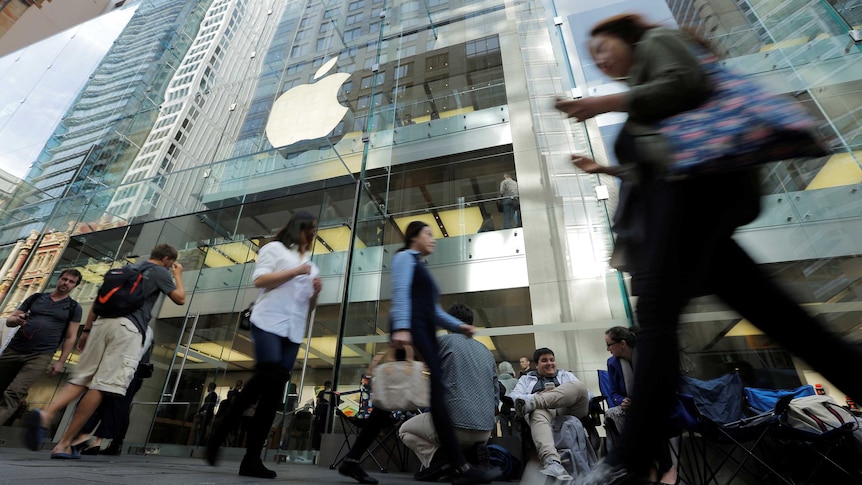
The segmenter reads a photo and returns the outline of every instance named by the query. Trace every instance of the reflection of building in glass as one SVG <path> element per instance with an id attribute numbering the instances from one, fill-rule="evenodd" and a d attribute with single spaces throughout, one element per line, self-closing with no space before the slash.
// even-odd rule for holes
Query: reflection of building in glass
<path id="1" fill-rule="evenodd" d="M 249 0 L 214 0 L 210 2 L 145 2 L 50 141 L 0 222 L 0 255 L 12 269 L 22 253 L 15 240 L 73 224 L 58 266 L 81 268 L 85 281 L 75 293 L 86 306 L 107 267 L 144 256 L 157 241 L 177 245 L 186 274 L 188 305 L 163 307 L 152 322 L 158 339 L 153 389 L 141 390 L 140 417 L 139 441 L 186 445 L 194 422 L 181 403 L 201 401 L 206 382 L 226 386 L 248 377 L 253 351 L 246 331 L 237 330 L 238 314 L 258 295 L 250 280 L 258 250 L 299 209 L 321 214 L 314 256 L 324 281 L 307 347 L 301 349 L 294 379 L 305 404 L 315 383 L 333 380 L 340 389 L 356 389 L 372 356 L 384 347 L 390 296 L 389 265 L 409 221 L 425 220 L 439 240 L 427 263 L 441 287 L 443 308 L 458 301 L 473 308 L 484 342 L 499 360 L 515 361 L 542 345 L 554 349 L 558 362 L 597 390 L 595 369 L 605 367 L 604 329 L 632 323 L 624 276 L 607 266 L 613 239 L 609 227 L 617 197 L 615 181 L 576 173 L 569 156 L 580 151 L 611 161 L 609 142 L 625 117 L 607 114 L 585 124 L 573 124 L 552 110 L 554 99 L 577 88 L 589 94 L 620 90 L 619 84 L 604 78 L 592 64 L 583 41 L 592 22 L 629 9 L 650 12 L 652 20 L 693 25 L 728 55 L 727 63 L 759 79 L 774 91 L 792 94 L 821 119 L 836 155 L 764 166 L 763 216 L 739 232 L 738 239 L 801 299 L 847 337 L 857 339 L 860 236 L 859 210 L 862 54 L 846 31 L 860 22 L 855 2 L 695 1 L 644 0 L 591 5 L 448 0 L 406 1 L 391 6 L 381 0 L 278 2 L 269 7 Z M 713 298 L 700 298 L 684 312 L 681 333 L 684 371 L 703 379 L 736 368 L 761 387 L 788 387 L 819 378 Z M 297 86 L 317 83 L 316 74 L 347 76 L 334 96 L 346 111 L 325 135 L 273 148 L 265 132 L 278 98 Z M 506 229 L 496 204 L 503 173 L 518 181 L 520 227 Z M 313 90 L 295 114 L 318 111 Z M 293 429 L 290 447 L 301 453 L 305 430 Z M 291 130 L 290 111 L 280 129 Z"/>
<path id="2" fill-rule="evenodd" d="M 273 22 L 261 3 L 242 0 L 214 0 L 204 16 L 194 40 L 170 79 L 154 124 L 139 153 L 126 172 L 108 208 L 108 213 L 126 220 L 136 217 L 157 218 L 200 210 L 200 195 L 207 181 L 206 170 L 185 170 L 215 161 L 236 136 L 238 124 L 229 119 L 249 103 L 244 81 L 259 70 L 262 59 L 252 54 L 259 44 L 267 43 L 273 32 Z M 176 177 L 166 176 L 176 171 Z"/>
<path id="3" fill-rule="evenodd" d="M 198 20 L 188 22 L 200 16 L 198 2 L 188 4 L 164 1 L 143 3 L 62 120 L 15 195 L 2 219 L 3 231 L 0 240 L 9 242 L 24 236 L 31 230 L 42 231 L 46 222 L 56 229 L 66 229 L 69 222 L 76 223 L 83 211 L 103 209 L 112 197 L 105 189 L 118 185 L 151 129 L 174 65 L 188 47 L 189 28 L 196 32 Z M 76 208 L 69 204 L 58 208 L 57 199 L 75 200 Z M 65 209 L 71 211 L 59 220 L 49 220 Z M 93 220 L 102 217 L 100 212 Z"/>
<path id="4" fill-rule="evenodd" d="M 9 173 L 4 170 L 0 169 L 0 211 L 4 210 L 11 197 L 15 190 L 21 182 L 21 179 Z"/>

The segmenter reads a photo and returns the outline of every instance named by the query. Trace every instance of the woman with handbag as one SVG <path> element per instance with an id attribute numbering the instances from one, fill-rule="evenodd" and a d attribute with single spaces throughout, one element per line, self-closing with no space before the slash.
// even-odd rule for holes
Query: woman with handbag
<path id="1" fill-rule="evenodd" d="M 239 475 L 261 478 L 275 478 L 277 474 L 263 465 L 260 456 L 282 398 L 301 343 L 305 335 L 310 311 L 315 307 L 318 295 L 322 287 L 318 269 L 310 260 L 317 229 L 317 218 L 308 212 L 298 210 L 283 229 L 260 250 L 253 274 L 253 284 L 260 290 L 251 315 L 251 332 L 254 345 L 256 365 L 253 376 L 232 402 L 225 418 L 212 433 L 206 448 L 206 460 L 212 465 L 216 464 L 220 447 L 230 430 L 235 429 L 246 409 L 257 402 L 251 425 L 247 431 L 246 453 L 240 465 Z"/>
<path id="2" fill-rule="evenodd" d="M 572 157 L 576 166 L 589 173 L 606 173 L 622 177 L 620 202 L 614 228 L 627 250 L 624 260 L 632 277 L 632 293 L 638 295 L 639 363 L 621 444 L 578 485 L 624 483 L 644 475 L 662 444 L 664 422 L 652 418 L 671 413 L 679 372 L 677 328 L 680 313 L 691 297 L 714 294 L 792 353 L 800 357 L 851 397 L 862 398 L 862 382 L 845 371 L 862 365 L 862 350 L 830 332 L 823 324 L 810 316 L 760 269 L 732 238 L 735 229 L 753 220 L 759 212 L 759 185 L 753 169 L 711 173 L 679 180 L 668 176 L 670 163 L 680 154 L 656 135 L 662 123 L 681 113 L 704 108 L 716 81 L 705 73 L 695 52 L 700 48 L 693 38 L 682 32 L 649 24 L 638 15 L 628 14 L 605 19 L 591 29 L 589 47 L 599 69 L 611 78 L 625 79 L 631 90 L 617 94 L 557 102 L 556 108 L 580 122 L 606 112 L 627 112 L 629 117 L 614 145 L 621 167 L 607 167 L 579 154 Z M 804 148 L 786 157 L 803 155 Z"/>
<path id="3" fill-rule="evenodd" d="M 462 453 L 446 405 L 446 390 L 441 374 L 435 329 L 438 325 L 452 332 L 472 336 L 476 327 L 464 323 L 444 311 L 439 303 L 439 290 L 431 275 L 420 258 L 433 253 L 435 244 L 431 227 L 420 221 L 412 221 L 405 230 L 405 244 L 392 259 L 392 300 L 390 313 L 391 333 L 391 345 L 398 349 L 411 346 L 424 358 L 430 374 L 431 394 L 430 407 L 435 429 L 443 450 L 448 454 L 448 461 L 453 471 L 452 484 L 490 483 L 492 478 L 485 471 L 469 466 Z M 338 469 L 339 473 L 353 478 L 362 484 L 377 484 L 377 480 L 367 474 L 361 465 L 361 459 L 376 437 L 389 421 L 391 413 L 375 406 L 368 422 Z"/>

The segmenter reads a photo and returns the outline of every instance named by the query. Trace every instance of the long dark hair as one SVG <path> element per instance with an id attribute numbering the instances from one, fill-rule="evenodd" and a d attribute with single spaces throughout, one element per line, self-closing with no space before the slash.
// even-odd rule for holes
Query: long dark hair
<path id="1" fill-rule="evenodd" d="M 399 251 L 409 249 L 413 241 L 421 232 L 421 231 L 429 225 L 421 221 L 412 221 L 407 227 L 404 238 L 404 245 Z"/>
<path id="2" fill-rule="evenodd" d="M 306 211 L 297 211 L 289 221 L 286 226 L 276 233 L 272 240 L 281 242 L 288 248 L 292 249 L 299 246 L 302 242 L 301 235 L 304 231 L 314 228 L 317 222 L 317 217 Z"/>

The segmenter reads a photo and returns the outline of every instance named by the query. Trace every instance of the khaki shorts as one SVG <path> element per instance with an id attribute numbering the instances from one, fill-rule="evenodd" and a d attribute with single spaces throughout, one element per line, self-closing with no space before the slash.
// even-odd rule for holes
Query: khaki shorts
<path id="1" fill-rule="evenodd" d="M 135 373 L 142 348 L 142 339 L 140 333 L 131 320 L 124 317 L 116 318 L 99 318 L 94 322 L 84 350 L 68 382 L 95 390 L 118 395 L 124 395 Z"/>

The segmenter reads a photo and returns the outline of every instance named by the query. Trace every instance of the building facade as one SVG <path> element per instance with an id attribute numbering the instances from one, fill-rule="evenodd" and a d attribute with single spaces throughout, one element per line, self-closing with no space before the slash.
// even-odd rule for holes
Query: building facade
<path id="1" fill-rule="evenodd" d="M 251 374 L 253 354 L 248 332 L 238 329 L 239 313 L 257 296 L 250 279 L 258 249 L 300 209 L 319 214 L 319 233 L 313 252 L 324 286 L 292 379 L 298 393 L 285 398 L 285 411 L 306 405 L 326 379 L 342 390 L 356 389 L 372 357 L 388 345 L 389 264 L 410 221 L 423 220 L 433 228 L 439 244 L 427 264 L 441 286 L 443 308 L 459 301 L 474 309 L 480 337 L 499 361 L 515 361 L 539 347 L 553 348 L 560 366 L 573 371 L 597 393 L 596 369 L 605 369 L 604 331 L 611 326 L 634 324 L 626 276 L 607 265 L 614 241 L 609 227 L 617 201 L 616 181 L 578 172 L 569 161 L 571 153 L 586 153 L 613 164 L 610 147 L 624 117 L 610 114 L 576 125 L 552 109 L 556 97 L 614 92 L 620 85 L 602 77 L 586 53 L 587 29 L 603 17 L 631 10 L 643 12 L 653 21 L 695 28 L 728 56 L 726 62 L 778 92 L 794 96 L 819 118 L 833 156 L 764 165 L 763 216 L 739 231 L 738 240 L 800 299 L 846 337 L 862 342 L 858 321 L 860 231 L 861 46 L 847 34 L 861 23 L 855 2 L 706 0 L 702 1 L 507 2 L 444 0 L 258 1 L 152 2 L 143 3 L 59 126 L 0 220 L 0 256 L 7 259 L 5 311 L 15 308 L 40 260 L 20 255 L 48 237 L 59 245 L 53 275 L 70 266 L 82 270 L 85 282 L 74 293 L 87 310 L 106 269 L 145 257 L 157 242 L 178 247 L 188 295 L 185 306 L 164 305 L 154 318 L 156 371 L 137 395 L 128 442 L 181 446 L 198 446 L 197 412 L 208 382 L 216 382 L 220 395 Z M 751 385 L 782 388 L 820 382 L 841 401 L 844 396 L 712 297 L 695 299 L 684 314 L 680 331 L 682 371 L 703 379 L 739 369 Z M 280 443 L 297 453 L 310 449 L 306 412 L 283 419 Z M 503 173 L 518 181 L 517 211 L 506 222 L 498 204 Z M 54 383 L 47 382 L 30 394 L 33 405 L 50 398 Z"/>

